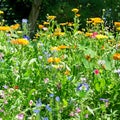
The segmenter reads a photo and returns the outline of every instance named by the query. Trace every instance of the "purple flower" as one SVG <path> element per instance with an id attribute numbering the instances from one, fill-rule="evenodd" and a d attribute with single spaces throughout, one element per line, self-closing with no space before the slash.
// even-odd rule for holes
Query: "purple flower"
<path id="1" fill-rule="evenodd" d="M 9 87 L 6 85 L 4 85 L 3 88 L 6 89 Z"/>
<path id="2" fill-rule="evenodd" d="M 60 97 L 58 96 L 54 99 L 58 102 L 60 101 Z"/>
<path id="3" fill-rule="evenodd" d="M 100 98 L 100 101 L 106 102 L 110 102 L 109 101 L 108 99 Z"/>
<path id="4" fill-rule="evenodd" d="M 86 83 L 81 83 L 83 84 L 79 84 L 77 88 L 78 91 L 83 91 L 81 90 L 85 91 L 88 91 L 89 89 L 89 85 Z"/>

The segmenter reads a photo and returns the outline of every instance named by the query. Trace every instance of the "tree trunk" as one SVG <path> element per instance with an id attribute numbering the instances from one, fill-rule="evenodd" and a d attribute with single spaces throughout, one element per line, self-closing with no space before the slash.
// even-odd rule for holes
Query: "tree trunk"
<path id="1" fill-rule="evenodd" d="M 37 19 L 39 15 L 41 3 L 42 3 L 42 0 L 33 0 L 32 7 L 32 8 L 29 15 L 29 19 L 30 29 L 29 28 L 30 32 L 30 37 L 32 38 L 35 32 L 36 22 Z"/>

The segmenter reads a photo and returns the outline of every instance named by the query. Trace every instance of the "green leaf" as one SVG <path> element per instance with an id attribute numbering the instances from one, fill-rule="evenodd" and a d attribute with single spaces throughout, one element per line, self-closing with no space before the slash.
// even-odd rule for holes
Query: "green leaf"
<path id="1" fill-rule="evenodd" d="M 94 113 L 92 109 L 88 106 L 87 107 L 88 111 L 93 115 L 94 115 Z"/>
<path id="2" fill-rule="evenodd" d="M 99 93 L 100 89 L 100 84 L 98 83 L 95 84 L 95 88 Z"/>

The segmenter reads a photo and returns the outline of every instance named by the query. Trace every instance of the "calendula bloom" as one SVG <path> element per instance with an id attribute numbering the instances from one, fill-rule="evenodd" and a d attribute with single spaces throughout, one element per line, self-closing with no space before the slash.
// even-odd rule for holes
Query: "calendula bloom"
<path id="1" fill-rule="evenodd" d="M 57 17 L 55 16 L 48 16 L 47 19 L 49 20 L 53 20 Z"/>
<path id="2" fill-rule="evenodd" d="M 0 31 L 10 31 L 10 27 L 8 26 L 0 26 Z"/>
<path id="3" fill-rule="evenodd" d="M 47 22 L 43 22 L 43 25 L 49 25 L 51 23 Z"/>
<path id="4" fill-rule="evenodd" d="M 85 35 L 85 36 L 90 37 L 91 37 L 93 33 L 86 32 Z"/>
<path id="5" fill-rule="evenodd" d="M 39 29 L 43 29 L 44 27 L 44 26 L 40 24 L 39 26 L 38 24 Z"/>
<path id="6" fill-rule="evenodd" d="M 70 27 L 74 25 L 73 24 L 72 22 L 68 22 L 68 26 Z"/>
<path id="7" fill-rule="evenodd" d="M 78 17 L 82 16 L 80 14 L 76 14 L 77 18 Z"/>
<path id="8" fill-rule="evenodd" d="M 97 17 L 95 18 L 90 18 L 90 19 L 94 25 L 97 24 L 104 23 L 104 22 L 101 18 Z"/>
<path id="9" fill-rule="evenodd" d="M 49 57 L 51 58 L 48 58 L 47 62 L 48 60 L 48 63 L 53 63 L 54 62 L 54 58 L 53 57 Z"/>
<path id="10" fill-rule="evenodd" d="M 16 25 L 11 25 L 10 27 L 15 30 L 19 28 L 20 26 L 20 24 L 14 24 Z"/>
<path id="11" fill-rule="evenodd" d="M 18 38 L 20 39 L 15 39 L 11 40 L 11 43 L 14 44 L 25 45 L 29 44 L 29 41 L 28 40 L 23 38 Z"/>
<path id="12" fill-rule="evenodd" d="M 120 31 L 120 27 L 115 28 L 119 31 Z"/>
<path id="13" fill-rule="evenodd" d="M 116 27 L 120 27 L 120 22 L 114 22 L 114 24 Z"/>
<path id="14" fill-rule="evenodd" d="M 55 63 L 59 63 L 61 61 L 60 58 L 55 57 L 54 60 Z"/>
<path id="15" fill-rule="evenodd" d="M 56 36 L 62 36 L 66 34 L 63 32 L 54 32 L 53 35 Z"/>
<path id="16" fill-rule="evenodd" d="M 79 9 L 75 8 L 74 9 L 73 7 L 72 12 L 77 13 L 78 13 Z"/>
<path id="17" fill-rule="evenodd" d="M 97 37 L 95 38 L 100 39 L 107 39 L 108 37 L 108 36 L 100 34 L 95 36 Z"/>
<path id="18" fill-rule="evenodd" d="M 70 72 L 71 71 L 67 70 L 63 73 L 66 75 L 70 75 Z"/>
<path id="19" fill-rule="evenodd" d="M 116 53 L 113 55 L 113 59 L 116 60 L 120 60 L 120 53 Z"/>
<path id="20" fill-rule="evenodd" d="M 60 49 L 64 49 L 69 48 L 69 46 L 61 45 L 57 47 Z"/>
<path id="21" fill-rule="evenodd" d="M 51 51 L 59 51 L 61 49 L 58 47 L 51 47 Z"/>
<path id="22" fill-rule="evenodd" d="M 0 14 L 4 14 L 4 12 L 0 10 Z"/>

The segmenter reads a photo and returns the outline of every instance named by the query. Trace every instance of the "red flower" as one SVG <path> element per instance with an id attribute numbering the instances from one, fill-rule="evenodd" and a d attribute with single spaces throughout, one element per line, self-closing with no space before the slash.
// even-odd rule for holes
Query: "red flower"
<path id="1" fill-rule="evenodd" d="M 93 32 L 91 36 L 91 38 L 95 38 L 98 33 L 97 32 Z"/>
<path id="2" fill-rule="evenodd" d="M 98 75 L 99 74 L 99 70 L 97 69 L 95 69 L 94 72 L 94 74 Z"/>
<path id="3" fill-rule="evenodd" d="M 14 89 L 19 89 L 19 86 L 14 86 Z"/>

